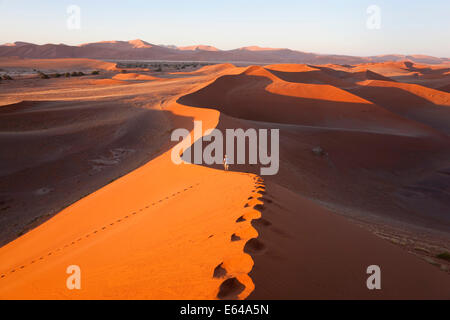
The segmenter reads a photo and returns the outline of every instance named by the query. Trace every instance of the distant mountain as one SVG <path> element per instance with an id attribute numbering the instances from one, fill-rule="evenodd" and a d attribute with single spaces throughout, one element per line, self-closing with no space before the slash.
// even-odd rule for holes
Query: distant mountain
<path id="1" fill-rule="evenodd" d="M 376 62 L 409 60 L 416 63 L 438 64 L 445 63 L 450 63 L 450 59 L 421 55 L 385 55 L 366 57 L 362 57 L 342 55 L 331 55 L 319 54 L 297 51 L 284 48 L 263 48 L 256 46 L 252 46 L 229 50 L 220 50 L 214 47 L 206 45 L 198 45 L 183 47 L 156 45 L 138 39 L 129 41 L 107 41 L 83 44 L 78 46 L 71 46 L 63 44 L 51 44 L 39 45 L 23 42 L 17 42 L 0 46 L 0 57 L 37 58 L 41 59 L 60 58 L 84 58 L 118 60 L 152 60 L 185 61 L 232 62 L 273 63 L 296 63 L 319 64 L 355 64 Z"/>
<path id="2" fill-rule="evenodd" d="M 194 46 L 177 47 L 178 50 L 187 51 L 220 51 L 220 50 L 212 46 L 206 45 L 192 45 Z"/>

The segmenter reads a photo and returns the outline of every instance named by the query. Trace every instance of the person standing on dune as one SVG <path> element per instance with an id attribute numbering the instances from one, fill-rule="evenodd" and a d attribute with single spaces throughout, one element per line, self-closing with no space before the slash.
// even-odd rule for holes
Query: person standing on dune
<path id="1" fill-rule="evenodd" d="M 226 154 L 223 161 L 224 166 L 224 170 L 227 171 L 229 170 L 229 167 L 228 158 Z"/>

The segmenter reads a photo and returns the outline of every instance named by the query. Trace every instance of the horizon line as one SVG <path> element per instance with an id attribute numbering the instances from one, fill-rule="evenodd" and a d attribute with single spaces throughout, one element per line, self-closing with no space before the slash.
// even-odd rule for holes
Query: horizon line
<path id="1" fill-rule="evenodd" d="M 337 53 L 322 53 L 289 48 L 290 47 L 271 47 L 256 45 L 248 45 L 231 49 L 221 49 L 216 46 L 209 44 L 196 44 L 186 45 L 164 44 L 157 44 L 138 38 L 134 39 L 128 40 L 104 40 L 89 42 L 84 42 L 77 44 L 73 44 L 49 42 L 44 43 L 24 41 L 17 40 L 13 42 L 7 42 L 0 45 L 1 46 L 6 46 L 18 43 L 23 43 L 41 46 L 48 45 L 62 45 L 75 47 L 79 47 L 83 45 L 99 43 L 118 42 L 124 42 L 129 43 L 132 41 L 141 41 L 153 46 L 166 47 L 170 49 L 171 46 L 176 47 L 176 49 L 188 47 L 203 46 L 213 47 L 219 51 L 223 52 L 255 47 L 255 48 L 268 49 L 273 51 L 280 50 L 287 50 L 311 54 L 356 57 L 370 58 L 371 57 L 396 56 L 420 56 L 436 58 L 441 59 L 450 59 L 450 57 L 442 56 L 435 56 L 427 54 L 419 53 L 408 53 L 410 54 L 402 53 L 389 53 L 366 55 L 343 54 Z"/>

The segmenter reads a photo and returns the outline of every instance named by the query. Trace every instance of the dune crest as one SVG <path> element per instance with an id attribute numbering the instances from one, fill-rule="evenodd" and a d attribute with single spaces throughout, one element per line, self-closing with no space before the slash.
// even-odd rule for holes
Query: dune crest
<path id="1" fill-rule="evenodd" d="M 446 133 L 449 116 L 447 94 L 432 87 L 445 84 L 445 69 L 401 62 L 393 64 L 349 65 L 281 65 L 236 67 L 230 64 L 211 65 L 192 72 L 167 72 L 135 67 L 132 74 L 113 69 L 80 77 L 29 78 L 2 81 L 0 97 L 0 141 L 10 151 L 2 154 L 0 205 L 3 230 L 12 230 L 0 251 L 0 298 L 5 299 L 322 299 L 425 299 L 450 297 L 449 263 L 437 258 L 448 242 L 449 137 Z M 280 164 L 278 175 L 258 177 L 259 165 L 233 164 L 230 171 L 224 171 L 222 165 L 173 164 L 171 152 L 180 141 L 171 141 L 170 136 L 175 129 L 186 128 L 193 138 L 193 121 L 202 121 L 203 129 L 279 129 Z M 371 291 L 366 288 L 367 266 L 378 263 L 383 271 L 383 291 Z M 67 290 L 68 266 L 80 266 L 82 290 Z M 88 45 L 103 53 L 115 48 L 129 48 L 132 44 L 119 42 Z M 21 65 L 63 67 L 67 61 L 24 60 Z M 99 61 L 83 60 L 70 65 L 88 68 L 104 64 Z M 153 46 L 149 48 L 135 48 L 137 52 L 169 49 Z"/>

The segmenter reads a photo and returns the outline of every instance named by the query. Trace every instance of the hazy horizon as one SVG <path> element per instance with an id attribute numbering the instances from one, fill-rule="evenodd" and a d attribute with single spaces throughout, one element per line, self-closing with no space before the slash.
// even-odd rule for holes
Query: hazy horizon
<path id="1" fill-rule="evenodd" d="M 302 1 L 282 0 L 275 4 L 264 1 L 250 1 L 242 3 L 233 0 L 226 3 L 212 3 L 202 0 L 191 3 L 180 1 L 161 2 L 129 1 L 125 4 L 120 1 L 54 1 L 2 0 L 0 4 L 0 9 L 3 14 L 0 26 L 9 31 L 1 35 L 0 43 L 21 41 L 39 44 L 60 43 L 71 45 L 100 41 L 141 39 L 156 45 L 168 45 L 185 46 L 203 44 L 226 50 L 249 46 L 280 48 L 323 54 L 337 54 L 357 56 L 387 55 L 392 54 L 412 55 L 416 54 L 450 58 L 450 45 L 448 41 L 450 21 L 447 17 L 450 10 L 450 3 L 439 0 L 433 0 L 423 4 L 416 0 L 405 3 L 382 1 L 349 1 L 342 3 L 335 1 L 324 1 L 317 3 Z M 70 5 L 75 5 L 80 9 L 79 28 L 71 29 L 67 28 L 67 21 L 74 11 L 67 12 Z"/>

